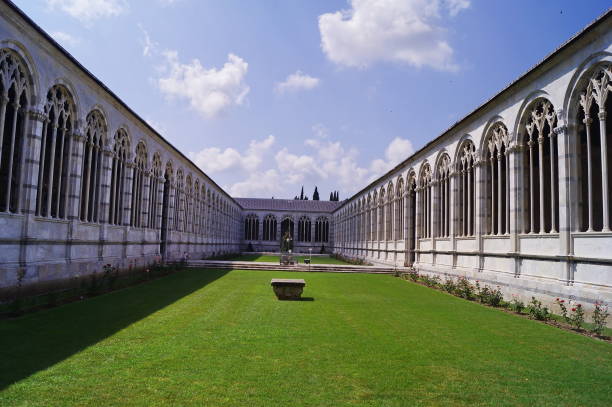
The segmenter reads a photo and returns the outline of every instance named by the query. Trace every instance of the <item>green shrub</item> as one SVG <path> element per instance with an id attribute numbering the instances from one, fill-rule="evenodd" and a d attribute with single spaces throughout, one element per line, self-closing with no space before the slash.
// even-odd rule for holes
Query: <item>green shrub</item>
<path id="1" fill-rule="evenodd" d="M 579 330 L 581 329 L 584 322 L 584 310 L 581 304 L 577 304 L 575 307 L 571 308 L 571 314 L 569 317 L 569 321 L 572 326 L 576 329 Z"/>
<path id="2" fill-rule="evenodd" d="M 456 292 L 459 296 L 468 300 L 475 300 L 475 287 L 471 284 L 467 278 L 462 277 L 458 279 L 456 287 Z"/>
<path id="3" fill-rule="evenodd" d="M 449 293 L 454 294 L 457 288 L 457 286 L 452 278 L 449 278 L 447 277 L 442 285 L 442 287 L 445 291 Z"/>
<path id="4" fill-rule="evenodd" d="M 556 297 L 555 303 L 559 306 L 561 315 L 566 323 L 570 323 L 571 322 L 569 317 L 568 314 L 567 308 L 565 304 L 565 300 L 557 298 Z"/>
<path id="5" fill-rule="evenodd" d="M 592 331 L 598 335 L 602 335 L 603 332 L 606 325 L 606 320 L 609 315 L 608 306 L 603 304 L 604 303 L 600 301 L 596 301 L 595 306 L 592 317 L 594 326 L 593 325 Z"/>
<path id="6" fill-rule="evenodd" d="M 550 319 L 551 315 L 547 307 L 543 306 L 541 302 L 534 297 L 533 296 L 531 301 L 527 307 L 527 310 L 531 318 L 542 321 L 546 321 Z"/>
<path id="7" fill-rule="evenodd" d="M 523 301 L 519 299 L 517 295 L 512 295 L 512 299 L 510 303 L 509 304 L 510 309 L 515 312 L 520 313 L 522 313 L 525 308 L 525 305 Z"/>

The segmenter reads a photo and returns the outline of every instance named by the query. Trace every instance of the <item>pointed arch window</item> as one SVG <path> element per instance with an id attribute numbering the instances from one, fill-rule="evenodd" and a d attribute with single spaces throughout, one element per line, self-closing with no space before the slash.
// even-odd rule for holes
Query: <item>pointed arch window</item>
<path id="1" fill-rule="evenodd" d="M 193 197 L 192 178 L 190 173 L 186 178 L 184 198 L 184 213 L 182 230 L 186 232 L 192 232 L 192 219 L 193 201 Z"/>
<path id="2" fill-rule="evenodd" d="M 125 129 L 119 129 L 116 133 L 114 139 L 114 144 L 112 161 L 110 198 L 109 213 L 109 223 L 117 225 L 123 224 L 123 213 L 124 209 L 126 172 L 129 152 L 129 139 Z"/>
<path id="3" fill-rule="evenodd" d="M 80 220 L 86 222 L 100 222 L 100 217 L 101 196 L 102 166 L 103 150 L 105 143 L 107 130 L 104 118 L 99 111 L 95 110 L 87 115 L 86 121 L 85 136 L 82 165 L 81 180 L 80 209 Z"/>
<path id="4" fill-rule="evenodd" d="M 245 219 L 245 240 L 259 240 L 259 217 L 254 214 L 248 214 Z"/>
<path id="5" fill-rule="evenodd" d="M 315 222 L 315 242 L 328 242 L 329 238 L 329 222 L 327 217 L 318 217 Z"/>
<path id="6" fill-rule="evenodd" d="M 489 131 L 485 140 L 486 153 L 485 158 L 485 175 L 486 185 L 484 193 L 486 205 L 485 206 L 485 226 L 488 235 L 501 235 L 509 233 L 509 204 L 510 200 L 509 191 L 509 175 L 508 168 L 509 164 L 508 143 L 508 133 L 506 127 L 501 123 L 495 123 Z"/>
<path id="7" fill-rule="evenodd" d="M 264 218 L 263 229 L 263 240 L 268 241 L 277 241 L 277 222 L 276 218 L 272 215 L 268 215 Z"/>
<path id="8" fill-rule="evenodd" d="M 393 207 L 395 199 L 394 196 L 394 188 L 392 183 L 389 183 L 387 189 L 387 198 L 385 204 L 385 235 L 384 237 L 386 241 L 391 241 L 393 238 L 393 231 L 392 229 L 393 225 L 392 220 L 393 222 Z"/>
<path id="9" fill-rule="evenodd" d="M 25 135 L 25 117 L 28 106 L 27 92 L 29 91 L 28 74 L 18 55 L 8 49 L 0 49 L 0 212 L 11 212 L 15 213 L 19 211 L 19 201 L 21 193 L 21 175 Z"/>
<path id="10" fill-rule="evenodd" d="M 65 87 L 57 85 L 50 89 L 47 95 L 44 110 L 46 118 L 43 127 L 40 156 L 39 181 L 37 199 L 37 215 L 42 216 L 63 219 L 67 217 L 67 206 L 69 191 L 69 181 L 72 137 L 75 112 L 74 100 Z"/>
<path id="11" fill-rule="evenodd" d="M 398 182 L 396 190 L 395 207 L 395 240 L 403 240 L 404 238 L 405 206 L 404 208 L 405 200 L 404 181 L 401 177 Z"/>
<path id="12" fill-rule="evenodd" d="M 448 237 L 450 233 L 450 179 L 451 165 L 449 156 L 445 154 L 439 161 L 437 171 L 437 177 L 436 190 L 437 200 L 436 215 L 437 219 L 436 228 L 436 237 Z"/>
<path id="13" fill-rule="evenodd" d="M 558 219 L 558 157 L 556 141 L 554 130 L 557 124 L 556 114 L 551 103 L 544 99 L 539 99 L 533 103 L 526 113 L 526 117 L 523 140 L 524 144 L 522 160 L 522 178 L 523 182 L 522 197 L 522 233 L 555 233 L 559 230 Z"/>
<path id="14" fill-rule="evenodd" d="M 419 192 L 420 190 L 419 199 L 420 211 L 419 228 L 419 232 L 418 234 L 420 238 L 431 238 L 432 234 L 431 225 L 432 189 L 432 177 L 430 165 L 426 164 L 422 171 L 419 181 Z"/>
<path id="15" fill-rule="evenodd" d="M 306 216 L 302 216 L 298 221 L 298 241 L 303 242 L 310 242 L 311 240 L 311 219 Z"/>
<path id="16" fill-rule="evenodd" d="M 130 225 L 134 227 L 143 227 L 143 197 L 145 177 L 147 168 L 147 151 L 144 143 L 140 142 L 136 148 L 136 153 L 134 161 L 132 180 L 131 208 Z"/>
<path id="17" fill-rule="evenodd" d="M 184 221 L 184 178 L 182 170 L 179 169 L 177 172 L 176 186 L 175 195 L 175 200 L 174 204 L 175 214 L 174 216 L 175 222 L 174 221 L 175 230 L 179 231 L 183 231 Z"/>
<path id="18" fill-rule="evenodd" d="M 148 213 L 147 227 L 153 229 L 157 229 L 160 227 L 158 222 L 159 212 L 159 198 L 160 180 L 162 175 L 161 164 L 161 159 L 159 153 L 155 153 L 152 161 L 149 194 L 148 206 L 149 204 Z"/>
<path id="19" fill-rule="evenodd" d="M 456 236 L 469 237 L 474 236 L 475 224 L 475 205 L 476 201 L 475 188 L 475 173 L 474 168 L 475 146 L 469 139 L 460 146 L 459 159 L 457 166 L 457 173 L 456 177 L 457 183 L 457 202 L 456 207 L 458 211 Z"/>
<path id="20" fill-rule="evenodd" d="M 578 118 L 578 135 L 579 139 L 578 158 L 579 197 L 581 205 L 580 231 L 610 231 L 610 220 L 612 216 L 612 205 L 610 201 L 612 194 L 612 186 L 610 182 L 612 175 L 612 150 L 610 136 L 612 132 L 612 121 L 607 119 L 607 113 L 611 111 L 612 103 L 609 94 L 612 87 L 612 64 L 607 63 L 598 67 L 596 71 L 588 77 L 588 81 L 580 96 Z"/>

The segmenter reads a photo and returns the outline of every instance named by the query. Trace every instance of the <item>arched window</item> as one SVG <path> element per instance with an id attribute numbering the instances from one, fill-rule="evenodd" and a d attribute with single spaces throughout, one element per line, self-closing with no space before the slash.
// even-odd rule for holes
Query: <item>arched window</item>
<path id="1" fill-rule="evenodd" d="M 437 216 L 436 233 L 437 237 L 448 237 L 450 234 L 450 176 L 451 167 L 449 155 L 445 154 L 439 159 L 437 173 L 437 182 L 436 187 L 437 199 L 436 218 Z"/>
<path id="2" fill-rule="evenodd" d="M 404 238 L 405 206 L 404 208 L 405 201 L 404 192 L 404 182 L 403 178 L 399 178 L 396 190 L 395 197 L 395 240 L 403 240 Z"/>
<path id="3" fill-rule="evenodd" d="M 148 218 L 147 227 L 153 229 L 159 228 L 158 224 L 159 206 L 159 191 L 160 179 L 162 175 L 161 170 L 161 159 L 159 153 L 155 153 L 153 156 L 150 178 Z"/>
<path id="4" fill-rule="evenodd" d="M 371 222 L 372 218 L 371 207 L 371 196 L 368 194 L 365 208 L 364 209 L 366 217 L 366 224 L 364 240 L 371 240 L 371 227 L 372 223 Z"/>
<path id="5" fill-rule="evenodd" d="M 258 236 L 259 226 L 259 219 L 257 215 L 253 214 L 248 214 L 245 219 L 245 240 L 259 240 L 259 234 Z"/>
<path id="6" fill-rule="evenodd" d="M 125 190 L 126 167 L 129 151 L 129 139 L 127 133 L 124 129 L 119 129 L 116 133 L 114 139 L 114 143 L 112 163 L 110 200 L 109 211 L 109 223 L 117 225 L 123 224 L 124 198 Z"/>
<path id="7" fill-rule="evenodd" d="M 487 233 L 491 235 L 500 235 L 509 233 L 509 204 L 510 200 L 509 191 L 509 176 L 508 172 L 509 156 L 507 153 L 508 145 L 508 132 L 504 124 L 498 122 L 491 127 L 487 134 L 485 141 L 485 175 L 486 185 L 484 193 L 486 205 L 485 214 Z"/>
<path id="8" fill-rule="evenodd" d="M 378 236 L 378 194 L 375 190 L 372 196 L 372 201 L 370 206 L 371 218 L 371 240 L 373 241 L 377 240 Z"/>
<path id="9" fill-rule="evenodd" d="M 166 236 L 167 231 L 172 229 L 172 212 L 170 211 L 171 201 L 171 192 L 173 181 L 173 169 L 172 162 L 168 160 L 164 173 L 164 182 L 163 189 L 162 206 L 161 221 L 162 237 L 162 241 L 164 241 Z"/>
<path id="10" fill-rule="evenodd" d="M 409 248 L 409 264 L 414 263 L 415 259 L 416 240 L 418 239 L 417 232 L 416 222 L 417 218 L 417 204 L 416 193 L 417 187 L 415 174 L 413 172 L 409 177 L 407 183 L 407 194 L 409 201 L 409 205 L 410 211 L 408 220 L 408 224 Z"/>
<path id="11" fill-rule="evenodd" d="M 578 135 L 579 139 L 578 160 L 580 199 L 582 207 L 581 214 L 580 231 L 610 231 L 610 220 L 612 216 L 612 205 L 610 201 L 612 194 L 612 185 L 610 181 L 612 174 L 612 150 L 610 136 L 612 132 L 612 120 L 607 120 L 607 113 L 611 111 L 611 100 L 608 96 L 612 85 L 612 65 L 608 63 L 599 67 L 589 78 L 580 97 L 580 107 L 578 115 Z"/>
<path id="12" fill-rule="evenodd" d="M 195 179 L 193 191 L 193 203 L 192 222 L 193 226 L 192 227 L 192 233 L 196 234 L 200 234 L 200 225 L 201 219 L 200 212 L 201 208 L 200 195 L 200 187 L 199 180 Z"/>
<path id="13" fill-rule="evenodd" d="M 80 211 L 80 220 L 86 222 L 99 222 L 99 215 L 101 188 L 101 180 L 103 149 L 106 137 L 106 126 L 104 118 L 98 110 L 94 110 L 87 115 L 86 122 L 84 150 L 83 154 L 81 178 Z"/>
<path id="14" fill-rule="evenodd" d="M 303 242 L 310 242 L 311 240 L 311 219 L 305 216 L 303 216 L 299 219 L 298 224 L 298 241 Z"/>
<path id="15" fill-rule="evenodd" d="M 522 165 L 522 178 L 523 182 L 522 197 L 522 212 L 523 216 L 522 233 L 556 233 L 558 229 L 558 156 L 555 135 L 553 131 L 557 123 L 556 113 L 551 103 L 544 99 L 538 99 L 527 109 L 523 133 L 523 144 L 526 144 L 523 150 Z"/>
<path id="16" fill-rule="evenodd" d="M 175 211 L 174 222 L 175 230 L 179 231 L 183 231 L 184 221 L 184 177 L 183 172 L 180 168 L 177 172 L 176 184 L 175 189 L 175 200 L 174 207 Z"/>
<path id="17" fill-rule="evenodd" d="M 419 238 L 431 238 L 431 214 L 432 192 L 432 180 L 431 167 L 426 163 L 422 169 L 419 181 L 419 192 L 420 190 L 419 199 L 420 210 L 419 229 Z"/>
<path id="18" fill-rule="evenodd" d="M 205 234 L 206 210 L 206 188 L 204 184 L 201 187 L 201 207 L 200 211 L 199 230 L 199 234 L 203 236 Z"/>
<path id="19" fill-rule="evenodd" d="M 475 146 L 470 140 L 466 140 L 461 145 L 459 149 L 459 159 L 457 165 L 457 202 L 456 207 L 458 211 L 456 236 L 474 236 L 475 224 L 475 205 L 476 201 L 475 188 L 475 176 L 474 168 Z"/>
<path id="20" fill-rule="evenodd" d="M 327 217 L 318 217 L 315 222 L 315 242 L 328 242 L 329 238 L 329 222 Z"/>
<path id="21" fill-rule="evenodd" d="M 55 218 L 67 218 L 66 208 L 69 192 L 69 182 L 72 136 L 75 117 L 75 110 L 73 98 L 65 87 L 57 85 L 50 89 L 47 95 L 44 110 L 46 118 L 43 128 L 41 144 L 39 179 L 37 203 L 37 215 Z"/>
<path id="22" fill-rule="evenodd" d="M 136 227 L 142 227 L 143 219 L 143 195 L 145 175 L 147 164 L 147 151 L 144 142 L 139 142 L 136 148 L 136 153 L 134 163 L 132 181 L 132 192 L 131 199 L 132 197 L 131 214 L 130 218 L 131 220 L 131 226 Z"/>
<path id="23" fill-rule="evenodd" d="M 387 198 L 385 204 L 385 240 L 390 242 L 393 238 L 393 222 L 392 224 L 393 219 L 392 214 L 393 216 L 393 205 L 395 200 L 394 193 L 394 188 L 392 183 L 390 182 L 387 188 Z"/>
<path id="24" fill-rule="evenodd" d="M 21 187 L 21 175 L 25 126 L 25 115 L 29 104 L 27 97 L 29 84 L 27 72 L 18 55 L 8 49 L 0 49 L 0 212 L 18 212 Z"/>
<path id="25" fill-rule="evenodd" d="M 379 198 L 377 204 L 377 209 L 379 213 L 378 222 L 378 229 L 377 240 L 384 240 L 385 224 L 385 190 L 383 186 L 380 191 Z"/>
<path id="26" fill-rule="evenodd" d="M 264 218 L 263 231 L 263 240 L 268 241 L 277 241 L 277 232 L 276 234 L 277 226 L 277 222 L 276 218 L 272 215 L 268 215 Z"/>
<path id="27" fill-rule="evenodd" d="M 183 223 L 182 230 L 188 233 L 192 231 L 192 221 L 193 199 L 193 190 L 192 179 L 191 174 L 188 174 L 186 178 L 185 188 L 184 195 L 185 200 L 184 204 L 184 208 Z"/>

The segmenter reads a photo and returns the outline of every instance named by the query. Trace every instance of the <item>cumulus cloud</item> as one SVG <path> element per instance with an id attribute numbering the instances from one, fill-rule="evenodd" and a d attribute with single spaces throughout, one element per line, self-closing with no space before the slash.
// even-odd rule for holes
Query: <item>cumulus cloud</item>
<path id="1" fill-rule="evenodd" d="M 298 70 L 294 73 L 289 75 L 285 80 L 285 81 L 277 83 L 275 87 L 276 93 L 283 94 L 287 92 L 293 92 L 305 90 L 310 90 L 318 86 L 320 82 L 318 78 L 310 76 Z"/>
<path id="2" fill-rule="evenodd" d="M 319 15 L 319 28 L 321 36 L 321 47 L 328 58 L 337 64 L 344 66 L 364 68 L 378 61 L 387 61 L 404 63 L 417 67 L 427 66 L 440 70 L 456 70 L 457 66 L 453 60 L 453 50 L 448 41 L 446 31 L 440 24 L 444 15 L 454 16 L 462 10 L 470 6 L 469 0 L 350 0 L 350 9 Z"/>
<path id="3" fill-rule="evenodd" d="M 268 153 L 275 141 L 274 135 L 270 135 L 262 140 L 252 140 L 244 154 L 233 148 L 229 147 L 223 150 L 219 148 L 215 147 L 206 148 L 198 152 L 190 152 L 189 157 L 206 173 L 213 174 L 230 170 L 243 170 L 249 172 L 258 169 L 263 160 L 264 156 Z"/>
<path id="4" fill-rule="evenodd" d="M 169 97 L 176 97 L 188 100 L 192 108 L 208 118 L 215 117 L 232 106 L 243 104 L 250 89 L 245 80 L 248 69 L 248 63 L 238 56 L 230 53 L 227 61 L 222 68 L 205 68 L 197 58 L 188 63 L 180 62 L 177 51 L 164 51 L 163 54 L 166 60 L 166 76 L 159 78 L 157 82 L 160 90 Z"/>
<path id="5" fill-rule="evenodd" d="M 268 170 L 255 172 L 248 175 L 247 179 L 236 183 L 227 188 L 228 192 L 235 197 L 280 197 L 283 195 L 282 182 L 282 178 L 276 169 L 269 169 Z"/>
<path id="6" fill-rule="evenodd" d="M 252 140 L 244 153 L 232 148 L 221 149 L 215 147 L 207 148 L 197 153 L 188 154 L 196 164 L 209 174 L 222 173 L 237 177 L 238 181 L 228 185 L 226 189 L 235 197 L 267 197 L 292 198 L 300 185 L 318 185 L 322 193 L 326 185 L 331 189 L 340 189 L 345 197 L 353 193 L 392 168 L 415 151 L 410 140 L 397 137 L 390 142 L 384 153 L 384 157 L 362 164 L 358 150 L 344 145 L 339 141 L 330 140 L 326 127 L 319 124 L 313 127 L 313 137 L 304 141 L 305 149 L 297 153 L 284 146 L 274 150 L 276 140 L 273 135 L 261 140 Z M 320 136 L 321 129 L 325 129 L 325 137 Z"/>
<path id="7" fill-rule="evenodd" d="M 63 46 L 66 47 L 73 47 L 79 44 L 80 40 L 77 38 L 67 33 L 60 31 L 53 31 L 55 32 L 51 32 L 51 36 Z"/>
<path id="8" fill-rule="evenodd" d="M 59 9 L 73 17 L 84 22 L 89 22 L 100 18 L 116 16 L 124 13 L 127 9 L 127 3 L 123 0 L 47 0 L 48 6 L 52 9 Z"/>

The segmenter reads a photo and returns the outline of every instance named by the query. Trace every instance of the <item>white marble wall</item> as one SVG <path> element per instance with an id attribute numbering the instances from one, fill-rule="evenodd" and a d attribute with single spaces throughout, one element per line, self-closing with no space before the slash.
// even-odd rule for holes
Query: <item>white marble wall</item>
<path id="1" fill-rule="evenodd" d="M 399 165 L 345 202 L 334 214 L 336 228 L 335 251 L 346 255 L 365 258 L 375 262 L 410 265 L 423 272 L 463 276 L 501 285 L 506 293 L 522 295 L 527 299 L 534 295 L 550 303 L 555 297 L 574 298 L 591 305 L 598 299 L 612 304 L 612 233 L 606 230 L 586 231 L 580 224 L 581 196 L 580 183 L 587 182 L 585 176 L 580 177 L 578 168 L 581 118 L 580 95 L 587 91 L 587 83 L 599 72 L 609 71 L 612 60 L 612 17 L 599 21 L 558 51 Z M 540 101 L 547 101 L 554 107 L 555 127 L 549 133 L 557 151 L 557 168 L 558 196 L 555 194 L 559 228 L 553 231 L 524 233 L 523 223 L 530 210 L 523 199 L 529 188 L 521 170 L 529 150 L 526 141 L 530 109 Z M 439 220 L 436 215 L 440 207 L 436 186 L 439 178 L 438 164 L 444 156 L 450 157 L 452 166 L 450 203 L 452 220 L 450 237 L 426 237 L 421 230 L 423 206 L 416 206 L 416 220 L 412 217 L 411 194 L 416 194 L 418 204 L 425 191 L 418 182 L 427 167 L 433 170 L 433 199 L 429 202 L 434 233 Z M 500 125 L 506 129 L 504 156 L 508 170 L 502 195 L 508 211 L 499 212 L 495 204 L 495 217 L 501 213 L 509 224 L 508 233 L 493 235 L 487 233 L 492 202 L 487 196 L 491 184 L 485 175 L 490 158 L 488 140 L 492 127 Z M 473 236 L 462 236 L 457 229 L 459 222 L 458 182 L 461 178 L 461 147 L 468 144 L 467 139 L 474 145 L 475 230 Z M 400 194 L 404 196 L 404 233 L 394 233 L 391 239 L 372 238 L 370 219 L 375 210 L 379 218 L 383 206 L 397 207 Z M 603 199 L 594 201 L 592 205 L 611 205 L 603 193 Z M 416 192 L 407 188 L 413 178 L 417 184 Z M 550 189 L 550 178 L 544 178 L 542 184 Z M 395 193 L 391 200 L 387 199 L 391 187 Z M 596 101 L 602 96 L 593 91 L 592 96 Z M 401 181 L 405 187 L 401 191 L 395 190 Z M 410 256 L 410 247 L 414 247 L 414 261 Z M 600 112 L 595 121 L 606 119 Z M 610 149 L 610 134 L 605 134 Z M 416 237 L 413 230 L 415 223 L 418 231 Z M 602 167 L 592 169 L 601 172 Z M 398 222 L 394 217 L 391 224 Z"/>

